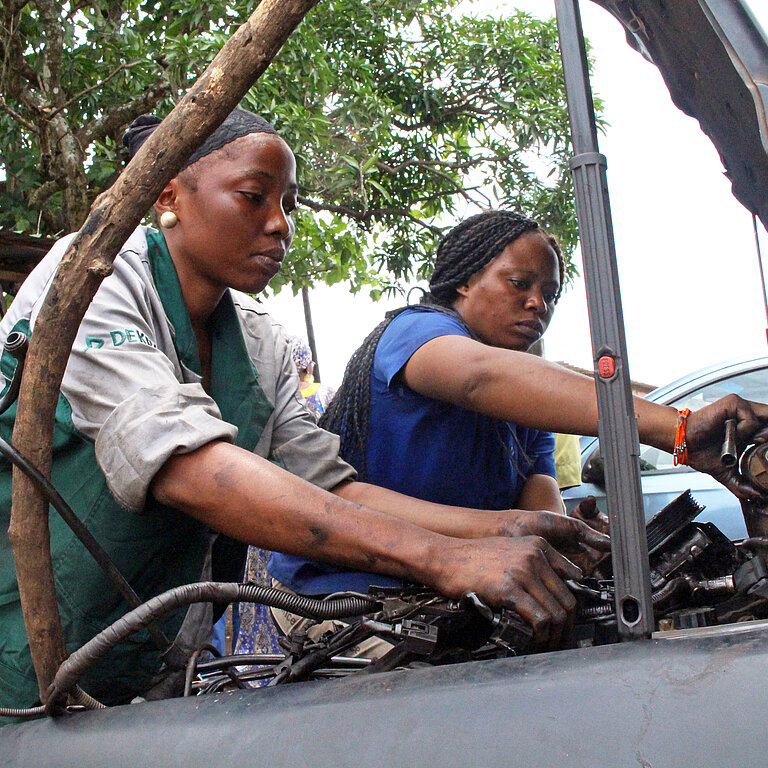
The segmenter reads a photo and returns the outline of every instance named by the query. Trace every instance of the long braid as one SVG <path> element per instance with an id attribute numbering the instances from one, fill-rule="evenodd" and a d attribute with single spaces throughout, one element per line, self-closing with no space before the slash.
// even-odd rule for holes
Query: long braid
<path id="1" fill-rule="evenodd" d="M 456 288 L 466 284 L 470 277 L 482 269 L 509 244 L 528 231 L 540 229 L 538 222 L 510 211 L 491 211 L 467 218 L 451 230 L 438 247 L 435 266 L 430 282 L 430 291 L 436 297 L 451 305 L 458 295 Z M 561 289 L 564 281 L 564 259 L 555 238 L 541 230 L 557 254 Z"/>
<path id="2" fill-rule="evenodd" d="M 319 420 L 320 426 L 339 435 L 341 440 L 340 454 L 345 458 L 350 459 L 359 451 L 360 455 L 357 468 L 362 479 L 366 470 L 366 452 L 370 415 L 370 378 L 376 349 L 381 336 L 395 316 L 408 308 L 403 307 L 386 313 L 385 319 L 377 325 L 351 357 L 346 367 L 342 383 Z"/>
<path id="3" fill-rule="evenodd" d="M 456 288 L 466 285 L 470 278 L 481 270 L 508 245 L 526 232 L 540 229 L 537 222 L 510 211 L 491 211 L 470 217 L 452 229 L 438 245 L 434 270 L 429 284 L 430 290 L 421 300 L 420 304 L 451 315 L 462 321 L 452 306 L 458 295 Z M 376 349 L 382 335 L 392 320 L 410 307 L 405 306 L 386 313 L 384 320 L 375 327 L 352 356 L 346 368 L 342 383 L 320 420 L 320 426 L 341 436 L 341 456 L 350 461 L 357 457 L 356 465 L 361 479 L 365 481 L 367 469 L 367 448 L 370 423 L 371 377 Z M 564 278 L 564 262 L 559 246 L 553 237 L 546 235 L 557 255 L 561 286 Z"/>

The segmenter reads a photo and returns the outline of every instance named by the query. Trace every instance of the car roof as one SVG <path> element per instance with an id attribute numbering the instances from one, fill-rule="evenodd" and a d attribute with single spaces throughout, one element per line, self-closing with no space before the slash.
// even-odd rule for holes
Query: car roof
<path id="1" fill-rule="evenodd" d="M 768 356 L 748 356 L 750 357 L 737 358 L 721 363 L 712 365 L 696 370 L 654 390 L 647 395 L 646 399 L 656 402 L 666 403 L 675 400 L 688 392 L 725 378 L 761 368 L 768 368 Z"/>

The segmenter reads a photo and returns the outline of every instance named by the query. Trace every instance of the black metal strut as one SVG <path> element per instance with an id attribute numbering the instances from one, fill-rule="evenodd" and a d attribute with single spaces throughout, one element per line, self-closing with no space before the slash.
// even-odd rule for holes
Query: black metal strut
<path id="1" fill-rule="evenodd" d="M 599 420 L 599 438 L 605 466 L 606 496 L 610 521 L 618 630 L 621 639 L 648 638 L 653 630 L 653 615 L 639 463 L 639 439 L 632 398 L 613 233 L 606 176 L 606 158 L 599 151 L 587 59 L 578 0 L 555 0 L 556 11 L 574 152 L 570 164 L 573 175 L 594 361 Z"/>

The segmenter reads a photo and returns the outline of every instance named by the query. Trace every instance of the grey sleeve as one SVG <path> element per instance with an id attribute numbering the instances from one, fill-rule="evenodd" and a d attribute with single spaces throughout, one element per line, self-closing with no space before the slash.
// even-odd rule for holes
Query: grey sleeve
<path id="1" fill-rule="evenodd" d="M 274 424 L 270 457 L 281 464 L 285 469 L 328 491 L 344 480 L 355 480 L 356 471 L 339 457 L 339 437 L 318 427 L 312 415 L 305 406 L 299 390 L 299 379 L 291 356 L 289 343 L 281 326 L 273 325 L 276 374 Z"/>
<path id="2" fill-rule="evenodd" d="M 235 441 L 237 428 L 221 420 L 216 406 L 199 384 L 157 383 L 153 386 L 140 388 L 116 406 L 100 430 L 96 442 L 96 458 L 106 477 L 109 488 L 117 500 L 127 508 L 138 510 L 144 506 L 149 485 L 157 472 L 172 455 L 189 453 L 214 440 Z"/>
<path id="3" fill-rule="evenodd" d="M 237 428 L 223 421 L 215 403 L 205 392 L 196 377 L 182 368 L 176 356 L 166 318 L 159 300 L 139 262 L 131 264 L 116 259 L 114 273 L 103 282 L 85 316 L 73 346 L 62 386 L 62 392 L 71 408 L 73 427 L 95 442 L 96 458 L 116 499 L 127 508 L 140 510 L 144 505 L 148 488 L 154 476 L 171 455 L 190 452 L 214 440 L 234 441 Z"/>

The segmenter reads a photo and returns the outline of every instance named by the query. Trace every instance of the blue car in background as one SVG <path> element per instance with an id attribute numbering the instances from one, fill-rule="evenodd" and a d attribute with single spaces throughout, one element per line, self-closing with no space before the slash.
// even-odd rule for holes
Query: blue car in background
<path id="1" fill-rule="evenodd" d="M 640 445 L 641 479 L 646 521 L 688 488 L 697 502 L 707 507 L 697 519 L 713 523 L 730 539 L 744 538 L 747 534 L 739 502 L 727 489 L 710 476 L 698 472 L 687 466 L 674 466 L 672 454 L 646 445 Z M 736 360 L 702 369 L 655 390 L 647 395 L 646 399 L 681 409 L 688 408 L 694 411 L 730 393 L 758 402 L 768 402 L 768 356 Z M 582 461 L 582 485 L 563 491 L 563 498 L 569 511 L 588 495 L 595 496 L 602 511 L 606 512 L 604 475 L 599 440 L 594 437 L 582 437 L 580 441 Z"/>

